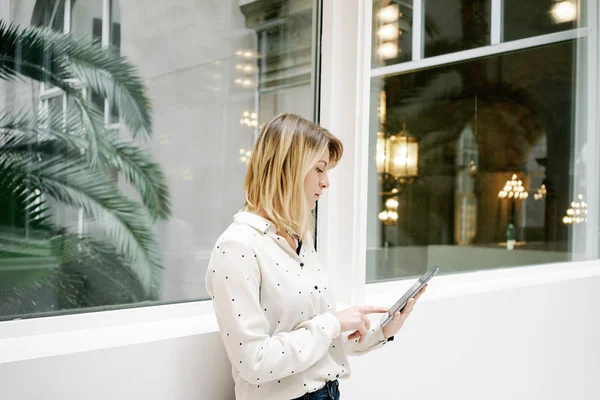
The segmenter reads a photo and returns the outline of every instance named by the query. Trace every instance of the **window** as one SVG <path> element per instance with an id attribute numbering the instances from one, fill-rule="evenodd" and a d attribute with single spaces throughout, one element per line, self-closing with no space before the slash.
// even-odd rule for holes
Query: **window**
<path id="1" fill-rule="evenodd" d="M 367 283 L 419 275 L 431 265 L 438 265 L 446 273 L 597 258 L 597 242 L 593 246 L 597 184 L 588 174 L 597 175 L 590 153 L 595 142 L 587 111 L 589 104 L 585 58 L 587 42 L 576 30 L 585 11 L 579 3 L 567 1 L 537 1 L 518 11 L 522 18 L 508 19 L 509 12 L 517 12 L 515 2 L 504 1 L 505 24 L 490 26 L 490 21 L 500 21 L 489 1 L 446 1 L 443 8 L 432 0 L 423 0 L 417 8 L 424 10 L 424 21 L 437 29 L 439 41 L 424 28 L 421 38 L 411 41 L 424 49 L 424 57 L 447 55 L 437 60 L 389 58 L 395 62 L 372 69 L 371 133 L 369 223 L 367 258 Z M 374 2 L 373 21 L 378 25 L 387 8 L 402 9 L 406 2 Z M 504 47 L 487 47 L 500 30 L 504 32 Z M 474 14 L 482 29 L 475 29 L 472 22 Z M 372 40 L 382 47 L 381 36 Z M 398 20 L 391 23 L 401 25 L 402 12 Z M 527 38 L 511 44 L 507 40 Z M 399 44 L 395 39 L 386 43 Z"/>
<path id="2" fill-rule="evenodd" d="M 78 39 L 89 38 L 79 55 L 119 74 L 139 77 L 131 82 L 133 101 L 112 94 L 115 87 L 104 83 L 104 71 L 82 70 L 62 83 L 49 75 L 28 74 L 30 81 L 0 80 L 0 170 L 0 307 L 1 319 L 207 299 L 204 278 L 210 252 L 219 234 L 232 222 L 232 215 L 243 206 L 243 182 L 253 142 L 262 124 L 280 112 L 294 112 L 314 120 L 316 86 L 317 14 L 312 1 L 171 1 L 140 8 L 139 2 L 104 0 L 34 0 L 20 2 L 0 17 L 22 27 L 42 26 Z M 60 49 L 50 46 L 43 54 L 35 54 L 50 68 Z M 131 122 L 152 119 L 152 131 L 147 136 Z M 147 117 L 132 105 L 143 103 L 146 95 L 152 106 Z M 21 119 L 27 122 L 17 133 L 7 128 Z M 117 55 L 125 56 L 132 68 L 123 65 Z M 95 58 L 99 51 L 108 52 L 99 61 Z M 24 9 L 31 13 L 23 21 Z M 66 93 L 61 83 L 73 91 Z M 16 141 L 24 146 L 11 147 Z"/>

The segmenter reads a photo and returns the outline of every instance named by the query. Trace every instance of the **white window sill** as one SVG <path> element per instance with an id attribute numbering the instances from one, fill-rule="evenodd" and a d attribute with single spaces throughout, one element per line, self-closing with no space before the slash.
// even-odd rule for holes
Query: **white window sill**
<path id="1" fill-rule="evenodd" d="M 216 332 L 218 328 L 213 311 L 212 302 L 208 301 L 165 305 L 67 315 L 0 322 L 0 364 L 33 359 L 151 342 L 212 332 Z"/>
<path id="2" fill-rule="evenodd" d="M 493 270 L 485 270 L 466 273 L 456 273 L 444 275 L 442 267 L 439 275 L 433 278 L 428 285 L 427 294 L 419 301 L 428 301 L 459 296 L 464 296 L 521 287 L 528 287 L 562 281 L 587 278 L 600 275 L 600 260 L 593 260 L 589 261 L 569 262 L 521 267 L 510 267 Z M 369 304 L 384 305 L 391 305 L 407 290 L 416 282 L 416 278 L 377 283 L 366 285 L 365 296 Z"/>
<path id="3" fill-rule="evenodd" d="M 145 343 L 194 335 L 217 332 L 218 328 L 210 301 L 198 302 L 60 316 L 0 322 L 0 364 L 109 348 Z M 445 298 L 470 295 L 519 287 L 525 287 L 576 279 L 582 279 L 600 275 L 600 260 L 582 262 L 572 262 L 538 266 L 512 268 L 437 276 L 430 282 L 428 291 L 421 301 L 435 301 Z M 390 305 L 414 283 L 415 279 L 403 280 L 366 285 L 366 304 Z"/>

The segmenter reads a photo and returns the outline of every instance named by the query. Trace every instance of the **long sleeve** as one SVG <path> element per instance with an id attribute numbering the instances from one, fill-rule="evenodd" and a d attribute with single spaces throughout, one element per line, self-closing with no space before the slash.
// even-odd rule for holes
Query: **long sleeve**
<path id="1" fill-rule="evenodd" d="M 356 356 L 363 355 L 376 349 L 380 348 L 387 343 L 384 335 L 381 326 L 375 322 L 372 322 L 372 326 L 368 331 L 366 339 L 359 343 L 358 340 L 352 340 L 348 339 L 348 335 L 352 332 L 342 333 L 345 353 L 350 356 Z"/>
<path id="2" fill-rule="evenodd" d="M 237 241 L 229 240 L 218 244 L 212 252 L 206 279 L 208 292 L 211 296 L 225 347 L 232 365 L 246 381 L 255 384 L 272 381 L 306 370 L 324 356 L 335 338 L 340 335 L 340 323 L 332 313 L 320 314 L 295 326 L 290 332 L 280 332 L 270 335 L 271 327 L 263 310 L 270 305 L 260 303 L 261 272 L 254 253 L 249 246 Z"/>

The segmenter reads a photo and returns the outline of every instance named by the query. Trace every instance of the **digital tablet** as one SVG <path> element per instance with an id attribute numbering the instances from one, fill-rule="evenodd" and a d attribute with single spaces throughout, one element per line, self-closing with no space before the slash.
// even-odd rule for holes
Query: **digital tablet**
<path id="1" fill-rule="evenodd" d="M 428 269 L 426 273 L 422 275 L 416 283 L 388 310 L 388 315 L 383 317 L 385 318 L 381 324 L 382 328 L 384 326 L 392 319 L 396 312 L 401 311 L 405 306 L 408 300 L 416 295 L 421 289 L 432 277 L 436 275 L 439 270 L 438 266 L 433 266 Z"/>

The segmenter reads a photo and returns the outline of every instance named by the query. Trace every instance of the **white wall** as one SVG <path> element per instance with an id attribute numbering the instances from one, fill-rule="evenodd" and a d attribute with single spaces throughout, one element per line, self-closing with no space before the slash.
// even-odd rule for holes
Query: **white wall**
<path id="1" fill-rule="evenodd" d="M 354 378 L 344 388 L 348 399 L 362 399 L 392 392 L 398 393 L 387 398 L 486 400 L 505 399 L 600 399 L 600 387 L 595 383 L 600 369 L 600 321 L 594 309 L 599 300 L 600 278 L 583 279 L 439 300 L 420 304 L 398 338 L 399 342 L 367 357 L 354 361 Z"/>
<path id="2" fill-rule="evenodd" d="M 381 396 L 385 398 L 488 400 L 563 399 L 594 400 L 600 398 L 600 386 L 595 383 L 600 371 L 600 320 L 596 308 L 600 301 L 600 261 L 581 266 L 573 263 L 561 265 L 563 278 L 535 282 L 528 278 L 518 279 L 521 268 L 508 272 L 513 282 L 502 289 L 486 290 L 484 282 L 471 288 L 477 293 L 452 294 L 450 277 L 437 277 L 395 341 L 372 354 L 352 359 L 353 377 L 341 383 L 342 399 L 356 400 Z M 139 344 L 12 362 L 2 363 L 2 355 L 10 354 L 0 341 L 0 399 L 23 400 L 44 398 L 49 400 L 112 399 L 178 400 L 197 399 L 234 399 L 230 367 L 217 333 L 212 332 Z M 560 267 L 537 267 L 540 275 L 552 276 Z M 386 304 L 391 297 L 378 295 L 378 299 Z M 570 272 L 578 269 L 584 272 L 567 277 Z M 529 268 L 530 277 L 535 268 Z"/>

